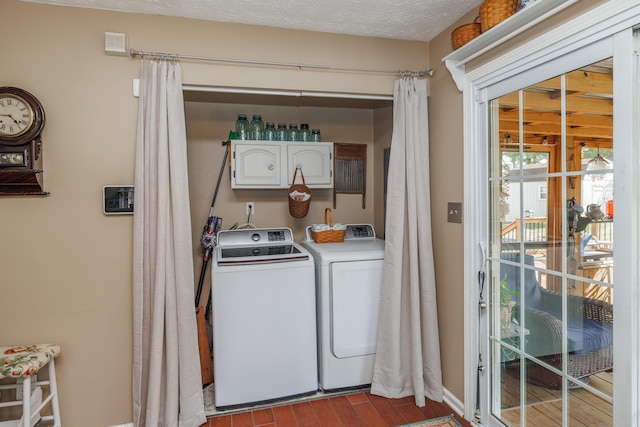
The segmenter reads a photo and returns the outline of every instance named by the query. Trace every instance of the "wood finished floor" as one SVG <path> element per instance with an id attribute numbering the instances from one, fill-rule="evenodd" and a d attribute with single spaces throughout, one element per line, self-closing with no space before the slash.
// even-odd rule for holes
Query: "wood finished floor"
<path id="1" fill-rule="evenodd" d="M 568 409 L 569 425 L 573 427 L 613 427 L 613 405 L 585 389 L 579 388 L 569 391 L 568 402 Z M 530 384 L 526 384 L 526 427 L 545 427 L 562 425 L 562 390 L 553 390 Z M 520 426 L 520 410 L 519 406 L 520 386 L 519 381 L 510 375 L 504 375 L 504 383 L 502 387 L 502 418 L 511 426 L 515 427 Z M 613 372 L 603 372 L 591 376 L 589 385 L 609 396 L 613 396 Z"/>
<path id="2" fill-rule="evenodd" d="M 330 397 L 320 399 L 225 415 L 217 415 L 210 418 L 200 427 L 335 427 L 396 427 L 405 424 L 446 415 L 453 414 L 463 427 L 471 427 L 470 423 L 459 416 L 446 404 L 427 400 L 425 407 L 420 408 L 415 405 L 413 397 L 398 399 L 389 399 L 373 395 L 368 392 L 361 392 L 352 394 Z"/>

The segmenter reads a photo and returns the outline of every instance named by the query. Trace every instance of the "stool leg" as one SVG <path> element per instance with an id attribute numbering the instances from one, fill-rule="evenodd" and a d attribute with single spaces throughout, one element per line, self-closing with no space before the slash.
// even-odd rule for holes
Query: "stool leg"
<path id="1" fill-rule="evenodd" d="M 52 396 L 52 410 L 54 422 L 54 427 L 61 427 L 61 422 L 59 406 L 58 393 L 56 377 L 54 359 L 51 359 L 49 363 L 49 382 L 50 392 Z"/>
<path id="2" fill-rule="evenodd" d="M 22 402 L 23 400 L 23 410 L 22 419 L 21 423 L 22 427 L 31 427 L 31 376 L 27 376 L 29 377 L 24 378 L 22 383 L 23 391 Z"/>

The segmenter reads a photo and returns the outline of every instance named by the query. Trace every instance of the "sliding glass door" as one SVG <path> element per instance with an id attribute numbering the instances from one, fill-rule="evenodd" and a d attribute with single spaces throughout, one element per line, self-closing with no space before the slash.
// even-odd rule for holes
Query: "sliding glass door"
<path id="1" fill-rule="evenodd" d="M 595 63 L 586 64 L 492 99 L 488 103 L 488 217 L 487 232 L 489 255 L 487 270 L 490 304 L 487 333 L 489 360 L 489 410 L 492 417 L 512 426 L 613 425 L 613 397 L 614 253 L 617 248 L 613 235 L 615 221 L 613 115 L 613 60 L 606 58 Z"/>
<path id="2" fill-rule="evenodd" d="M 487 426 L 619 426 L 640 427 L 640 262 L 640 54 L 640 41 L 636 29 L 640 24 L 640 2 L 603 2 L 544 31 L 534 32 L 510 45 L 486 46 L 486 52 L 452 54 L 444 59 L 464 97 L 465 309 L 465 415 Z"/>

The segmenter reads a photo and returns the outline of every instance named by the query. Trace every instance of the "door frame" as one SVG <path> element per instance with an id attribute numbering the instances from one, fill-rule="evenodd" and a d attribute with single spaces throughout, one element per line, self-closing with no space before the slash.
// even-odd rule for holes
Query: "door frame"
<path id="1" fill-rule="evenodd" d="M 464 409 L 466 418 L 481 424 L 489 424 L 489 388 L 480 388 L 479 412 L 476 405 L 477 377 L 481 384 L 489 384 L 485 379 L 489 374 L 486 369 L 478 375 L 478 351 L 488 356 L 488 348 L 482 348 L 478 332 L 488 327 L 487 315 L 479 315 L 480 288 L 478 284 L 478 272 L 486 269 L 486 251 L 482 244 L 486 239 L 485 227 L 488 222 L 487 164 L 488 100 L 492 92 L 500 90 L 501 85 L 509 85 L 516 77 L 523 87 L 556 75 L 563 71 L 554 69 L 553 60 L 569 56 L 594 43 L 609 43 L 614 62 L 614 139 L 621 141 L 627 138 L 634 143 L 616 145 L 615 163 L 616 167 L 615 193 L 630 195 L 616 202 L 616 220 L 630 225 L 624 231 L 617 227 L 616 242 L 626 241 L 628 250 L 616 252 L 616 270 L 620 270 L 618 277 L 628 277 L 628 284 L 617 287 L 616 322 L 625 333 L 614 333 L 614 345 L 629 351 L 614 353 L 614 386 L 615 392 L 614 419 L 616 425 L 639 426 L 639 369 L 631 361 L 638 360 L 640 327 L 640 295 L 632 284 L 637 284 L 640 277 L 638 263 L 639 219 L 633 213 L 638 211 L 638 82 L 637 58 L 634 54 L 635 42 L 632 29 L 640 24 L 640 3 L 616 1 L 605 3 L 469 71 L 465 71 L 466 60 L 458 61 L 462 76 L 464 132 L 464 201 L 467 213 L 464 225 L 464 314 L 465 371 L 464 380 Z M 539 74 L 542 64 L 550 64 L 544 71 L 545 75 Z"/>

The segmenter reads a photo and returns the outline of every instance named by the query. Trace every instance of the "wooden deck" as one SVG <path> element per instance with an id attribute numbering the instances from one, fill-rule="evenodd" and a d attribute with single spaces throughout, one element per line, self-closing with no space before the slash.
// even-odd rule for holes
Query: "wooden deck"
<path id="1" fill-rule="evenodd" d="M 568 405 L 569 425 L 573 427 L 584 427 L 613 426 L 613 405 L 588 390 L 580 388 L 569 391 Z M 525 418 L 527 427 L 545 427 L 562 425 L 562 390 L 552 390 L 527 383 L 526 390 Z M 510 375 L 504 375 L 502 387 L 502 419 L 511 426 L 520 426 L 520 409 L 519 404 L 520 384 L 519 379 Z M 613 395 L 613 372 L 604 372 L 599 374 L 591 376 L 589 385 L 599 391 L 609 396 Z"/>

